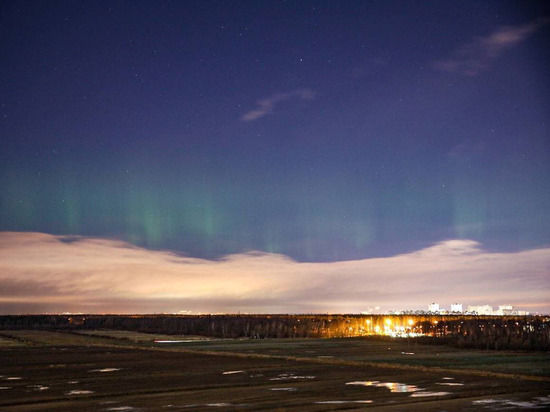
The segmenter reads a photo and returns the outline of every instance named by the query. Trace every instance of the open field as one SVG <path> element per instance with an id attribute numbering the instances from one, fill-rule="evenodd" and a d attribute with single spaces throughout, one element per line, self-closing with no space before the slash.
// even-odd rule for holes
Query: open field
<path id="1" fill-rule="evenodd" d="M 12 344 L 0 345 L 0 411 L 78 410 L 82 411 L 167 410 L 316 410 L 359 409 L 416 411 L 465 410 L 516 410 L 536 408 L 550 409 L 549 353 L 492 352 L 454 349 L 443 346 L 416 345 L 410 341 L 384 341 L 356 339 L 238 340 L 196 340 L 171 336 L 169 340 L 182 342 L 157 343 L 167 336 L 111 331 L 89 331 L 85 334 L 38 331 L 3 331 L 1 340 Z"/>
<path id="2" fill-rule="evenodd" d="M 356 362 L 382 363 L 387 365 L 419 367 L 438 367 L 448 369 L 470 370 L 480 372 L 508 373 L 522 375 L 545 376 L 550 378 L 550 358 L 548 353 L 508 351 L 465 350 L 439 345 L 415 344 L 406 339 L 388 339 L 381 340 L 344 338 L 325 340 L 321 339 L 279 340 L 257 341 L 253 340 L 226 342 L 217 341 L 191 342 L 179 344 L 175 343 L 170 345 L 174 347 L 178 346 L 199 350 L 245 353 L 254 353 L 274 355 L 338 360 Z"/>
<path id="3" fill-rule="evenodd" d="M 17 346 L 24 346 L 24 343 L 21 342 L 15 339 L 12 339 L 8 337 L 0 336 L 0 348 L 3 348 Z"/>
<path id="4" fill-rule="evenodd" d="M 77 332 L 79 334 L 98 337 L 104 337 L 116 339 L 127 340 L 135 342 L 152 342 L 156 340 L 163 341 L 161 340 L 168 341 L 174 339 L 174 335 L 156 334 L 149 334 L 123 330 L 81 330 Z M 191 336 L 187 335 L 184 339 L 187 341 L 205 341 L 210 339 L 203 336 Z"/>

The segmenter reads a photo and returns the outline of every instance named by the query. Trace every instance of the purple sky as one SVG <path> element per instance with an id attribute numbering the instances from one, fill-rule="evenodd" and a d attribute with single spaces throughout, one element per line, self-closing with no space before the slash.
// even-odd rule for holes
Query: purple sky
<path id="1" fill-rule="evenodd" d="M 261 1 L 7 1 L 0 4 L 0 231 L 1 237 L 0 312 L 55 311 L 173 312 L 178 310 L 264 312 L 328 312 L 425 308 L 429 302 L 476 304 L 513 304 L 526 310 L 550 312 L 550 259 L 550 101 L 550 4 L 546 1 Z"/>

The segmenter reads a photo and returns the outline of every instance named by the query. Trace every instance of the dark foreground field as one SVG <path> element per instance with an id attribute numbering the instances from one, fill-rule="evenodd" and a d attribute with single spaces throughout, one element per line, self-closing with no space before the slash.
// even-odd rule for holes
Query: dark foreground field
<path id="1" fill-rule="evenodd" d="M 157 336 L 117 331 L 90 331 L 80 334 L 39 331 L 0 331 L 0 411 L 70 411 L 205 410 L 348 410 L 359 409 L 415 411 L 496 410 L 550 409 L 550 355 L 545 353 L 495 352 L 451 349 L 443 346 L 416 345 L 406 340 L 382 341 L 359 339 L 243 340 L 211 340 Z M 153 342 L 179 339 L 181 342 Z"/>

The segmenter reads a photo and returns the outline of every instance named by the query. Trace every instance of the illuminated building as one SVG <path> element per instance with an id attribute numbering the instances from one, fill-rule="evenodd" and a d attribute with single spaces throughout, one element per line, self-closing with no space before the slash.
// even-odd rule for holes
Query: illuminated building
<path id="1" fill-rule="evenodd" d="M 451 305 L 451 313 L 461 313 L 463 312 L 463 308 L 462 304 L 456 303 L 452 304 Z"/>
<path id="2" fill-rule="evenodd" d="M 440 307 L 438 303 L 432 303 L 428 305 L 428 312 L 435 313 L 439 313 L 440 309 Z"/>

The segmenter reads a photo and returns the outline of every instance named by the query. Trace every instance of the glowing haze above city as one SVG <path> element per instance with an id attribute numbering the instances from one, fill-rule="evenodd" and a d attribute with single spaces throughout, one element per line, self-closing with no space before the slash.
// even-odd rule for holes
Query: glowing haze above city
<path id="1" fill-rule="evenodd" d="M 550 313 L 550 59 L 550 3 L 543 1 L 343 1 L 184 1 L 7 2 L 0 7 L 0 314 L 31 313 L 381 313 L 428 308 L 428 304 L 509 305 L 533 313 Z"/>

